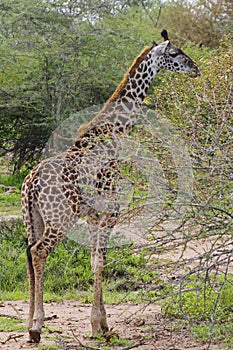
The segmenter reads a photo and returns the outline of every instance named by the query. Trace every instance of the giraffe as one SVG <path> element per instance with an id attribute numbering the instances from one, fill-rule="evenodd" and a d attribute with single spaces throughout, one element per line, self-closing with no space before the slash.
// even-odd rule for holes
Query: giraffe
<path id="1" fill-rule="evenodd" d="M 23 218 L 28 237 L 27 258 L 27 267 L 29 279 L 29 311 L 27 327 L 29 334 L 29 342 L 39 343 L 44 319 L 43 296 L 43 290 L 44 268 L 47 256 L 80 218 L 86 217 L 90 233 L 91 249 L 91 265 L 94 276 L 94 291 L 91 318 L 92 336 L 96 337 L 100 333 L 105 333 L 108 329 L 105 306 L 103 302 L 102 289 L 103 272 L 106 259 L 106 249 L 108 238 L 112 228 L 116 225 L 120 209 L 118 200 L 119 196 L 117 182 L 121 176 L 117 159 L 121 135 L 129 135 L 134 125 L 137 121 L 137 114 L 146 95 L 147 90 L 155 76 L 162 68 L 179 73 L 183 72 L 195 77 L 201 73 L 198 67 L 180 48 L 173 45 L 169 40 L 167 31 L 163 30 L 161 34 L 164 40 L 161 44 L 154 43 L 150 46 L 145 48 L 134 61 L 120 84 L 101 110 L 90 122 L 81 126 L 79 130 L 79 136 L 73 145 L 64 153 L 45 160 L 35 167 L 25 179 L 21 190 Z"/>

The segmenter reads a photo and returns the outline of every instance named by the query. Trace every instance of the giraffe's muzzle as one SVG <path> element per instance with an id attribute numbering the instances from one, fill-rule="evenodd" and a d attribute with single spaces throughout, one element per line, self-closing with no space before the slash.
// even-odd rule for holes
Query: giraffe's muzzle
<path id="1" fill-rule="evenodd" d="M 189 72 L 189 74 L 191 77 L 196 77 L 201 75 L 201 72 L 199 67 L 195 64 L 194 63 Z"/>

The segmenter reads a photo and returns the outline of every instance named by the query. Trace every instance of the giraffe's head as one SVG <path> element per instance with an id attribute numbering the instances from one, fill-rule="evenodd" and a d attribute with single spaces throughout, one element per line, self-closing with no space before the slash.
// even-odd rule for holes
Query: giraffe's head
<path id="1" fill-rule="evenodd" d="M 164 29 L 161 34 L 165 41 L 160 44 L 154 44 L 154 48 L 152 50 L 152 55 L 155 54 L 155 61 L 159 70 L 162 69 L 166 69 L 172 71 L 182 73 L 180 72 L 186 73 L 194 77 L 198 76 L 200 74 L 200 70 L 196 63 L 192 61 L 192 59 L 187 55 L 179 48 L 172 44 L 169 40 L 167 31 Z"/>

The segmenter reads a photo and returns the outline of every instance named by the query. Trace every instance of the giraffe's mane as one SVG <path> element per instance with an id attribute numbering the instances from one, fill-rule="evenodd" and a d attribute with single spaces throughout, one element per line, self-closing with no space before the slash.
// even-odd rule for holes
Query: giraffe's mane
<path id="1" fill-rule="evenodd" d="M 112 102 L 115 102 L 116 100 L 119 96 L 120 92 L 126 85 L 128 83 L 129 77 L 131 77 L 134 72 L 150 51 L 152 48 L 152 46 L 148 46 L 150 47 L 145 47 L 142 51 L 135 59 L 130 67 L 127 72 L 126 72 L 122 81 L 116 89 L 110 98 L 107 100 L 106 105 Z"/>
<path id="2" fill-rule="evenodd" d="M 91 126 L 95 124 L 101 117 L 101 116 L 106 110 L 111 103 L 116 101 L 120 94 L 120 93 L 127 84 L 130 78 L 143 60 L 144 60 L 147 55 L 151 50 L 153 46 L 152 44 L 152 46 L 148 46 L 143 49 L 141 53 L 137 56 L 128 70 L 125 74 L 123 79 L 121 83 L 118 86 L 112 95 L 107 101 L 104 106 L 93 119 L 89 122 L 80 126 L 78 130 L 79 134 L 79 138 L 80 137 L 84 136 L 87 130 L 91 128 Z"/>

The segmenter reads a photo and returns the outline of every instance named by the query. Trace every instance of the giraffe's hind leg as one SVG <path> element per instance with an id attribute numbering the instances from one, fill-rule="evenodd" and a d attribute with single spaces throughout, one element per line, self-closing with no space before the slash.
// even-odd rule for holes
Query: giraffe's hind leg
<path id="1" fill-rule="evenodd" d="M 48 252 L 43 245 L 43 240 L 40 240 L 34 245 L 30 249 L 31 261 L 34 275 L 34 279 L 30 287 L 30 297 L 29 318 L 28 325 L 29 337 L 29 341 L 32 342 L 38 343 L 40 340 L 41 329 L 43 325 L 44 319 L 43 296 L 43 291 L 44 269 L 45 263 L 48 253 Z M 28 278 L 31 278 L 30 274 Z"/>
<path id="2" fill-rule="evenodd" d="M 44 223 L 38 211 L 34 207 L 30 219 L 30 224 L 25 226 L 28 234 L 29 245 L 27 248 L 27 268 L 29 280 L 29 311 L 27 323 L 27 327 L 28 331 L 33 328 L 33 321 L 35 313 L 36 288 L 36 273 L 34 259 L 34 252 L 35 248 L 38 244 L 38 242 L 42 239 L 44 231 Z M 35 337 L 31 337 L 30 332 L 29 333 L 29 342 L 35 342 Z"/>
<path id="3" fill-rule="evenodd" d="M 27 247 L 27 266 L 29 281 L 29 312 L 27 324 L 27 328 L 28 330 L 32 327 L 33 323 L 33 319 L 35 307 L 35 278 L 33 266 L 32 261 L 31 251 L 31 247 L 34 245 L 32 244 Z"/>

